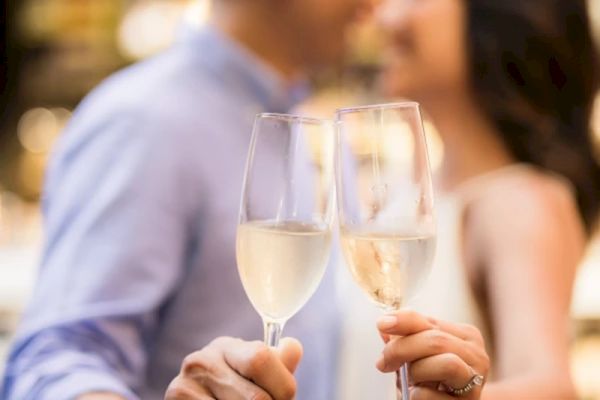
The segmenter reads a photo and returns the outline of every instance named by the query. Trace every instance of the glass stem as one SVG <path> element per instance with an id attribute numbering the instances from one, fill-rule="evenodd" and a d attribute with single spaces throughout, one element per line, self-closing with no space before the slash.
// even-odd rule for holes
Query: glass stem
<path id="1" fill-rule="evenodd" d="M 264 328 L 264 343 L 270 347 L 278 347 L 282 332 L 284 324 L 279 322 L 263 320 Z"/>
<path id="2" fill-rule="evenodd" d="M 401 366 L 399 371 L 397 371 L 397 385 L 399 388 L 397 400 L 410 400 L 409 388 L 408 371 L 409 365 L 410 364 L 406 363 Z"/>

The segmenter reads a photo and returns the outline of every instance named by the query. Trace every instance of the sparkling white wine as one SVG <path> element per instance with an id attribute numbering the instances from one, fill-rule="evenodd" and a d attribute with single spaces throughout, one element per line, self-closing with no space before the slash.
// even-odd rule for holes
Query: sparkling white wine
<path id="1" fill-rule="evenodd" d="M 435 236 L 410 236 L 394 233 L 374 234 L 342 230 L 341 235 L 342 249 L 346 260 L 354 279 L 360 286 L 380 306 L 387 309 L 398 309 L 411 297 L 428 274 L 435 249 Z"/>
<path id="2" fill-rule="evenodd" d="M 330 230 L 326 227 L 313 224 L 305 224 L 294 222 L 277 223 L 266 221 L 243 223 L 237 229 L 237 261 L 242 283 L 251 302 L 257 311 L 265 318 L 277 321 L 284 321 L 292 316 L 303 306 L 316 290 L 324 274 L 329 257 L 331 237 Z"/>

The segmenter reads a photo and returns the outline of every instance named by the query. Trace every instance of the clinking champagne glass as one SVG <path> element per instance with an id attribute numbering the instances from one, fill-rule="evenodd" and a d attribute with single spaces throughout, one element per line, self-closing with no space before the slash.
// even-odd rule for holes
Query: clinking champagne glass
<path id="1" fill-rule="evenodd" d="M 324 274 L 330 255 L 332 221 L 334 212 L 334 159 L 335 131 L 332 121 L 281 114 L 259 114 L 255 120 L 245 174 L 237 234 L 236 252 L 239 274 L 246 293 L 254 307 L 263 319 L 266 345 L 277 347 L 285 322 L 302 308 L 316 290 Z"/>
<path id="2" fill-rule="evenodd" d="M 410 102 L 339 109 L 336 114 L 337 134 L 336 170 L 338 206 L 341 240 L 344 257 L 354 279 L 376 304 L 387 312 L 397 311 L 414 295 L 428 275 L 435 249 L 435 221 L 431 175 L 423 126 L 418 103 Z M 404 400 L 409 400 L 408 365 L 404 365 L 399 372 L 401 390 L 397 395 Z"/>

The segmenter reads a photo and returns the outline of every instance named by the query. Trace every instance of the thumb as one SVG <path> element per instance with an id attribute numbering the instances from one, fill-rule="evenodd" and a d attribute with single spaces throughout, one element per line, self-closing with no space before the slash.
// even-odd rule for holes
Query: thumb
<path id="1" fill-rule="evenodd" d="M 293 338 L 283 338 L 280 343 L 277 349 L 281 360 L 288 370 L 293 374 L 299 364 L 303 354 L 303 349 L 301 343 L 297 340 Z"/>

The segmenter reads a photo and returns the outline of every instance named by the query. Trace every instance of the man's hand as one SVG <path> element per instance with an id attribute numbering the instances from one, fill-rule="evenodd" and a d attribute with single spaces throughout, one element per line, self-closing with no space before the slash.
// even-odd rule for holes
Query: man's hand
<path id="1" fill-rule="evenodd" d="M 297 340 L 287 338 L 282 340 L 278 349 L 272 349 L 260 342 L 249 342 L 227 337 L 222 337 L 216 339 L 201 350 L 189 355 L 184 359 L 180 373 L 170 384 L 165 396 L 165 400 L 211 399 L 222 400 L 292 400 L 296 393 L 296 382 L 293 374 L 302 356 L 302 347 Z"/>

